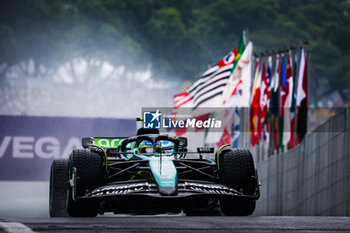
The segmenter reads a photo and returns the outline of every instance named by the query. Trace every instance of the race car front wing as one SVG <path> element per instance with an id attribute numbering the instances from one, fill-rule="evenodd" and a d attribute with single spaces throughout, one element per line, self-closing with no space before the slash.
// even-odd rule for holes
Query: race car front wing
<path id="1" fill-rule="evenodd" d="M 258 186 L 255 195 L 246 195 L 243 193 L 229 187 L 225 185 L 213 183 L 201 183 L 193 181 L 188 181 L 178 184 L 177 188 L 178 190 L 177 195 L 166 196 L 159 194 L 158 188 L 156 184 L 147 182 L 133 183 L 112 184 L 103 186 L 86 193 L 86 195 L 82 197 L 75 197 L 78 198 L 99 198 L 116 196 L 135 195 L 143 195 L 152 197 L 163 198 L 183 198 L 193 196 L 210 196 L 217 197 L 232 196 L 239 197 L 256 200 L 260 196 Z"/>

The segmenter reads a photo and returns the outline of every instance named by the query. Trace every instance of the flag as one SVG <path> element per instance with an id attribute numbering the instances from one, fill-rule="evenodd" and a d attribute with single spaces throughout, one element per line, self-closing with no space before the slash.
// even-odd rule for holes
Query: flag
<path id="1" fill-rule="evenodd" d="M 304 52 L 304 48 L 302 48 L 300 57 L 299 72 L 296 101 L 297 109 L 297 144 L 299 144 L 303 139 L 306 133 L 307 129 L 307 109 L 308 103 L 307 82 L 307 57 L 305 53 Z"/>
<path id="2" fill-rule="evenodd" d="M 271 99 L 270 103 L 271 115 L 271 125 L 270 130 L 272 134 L 273 144 L 273 148 L 276 149 L 278 148 L 278 127 L 279 107 L 279 86 L 280 80 L 279 76 L 280 66 L 280 56 L 277 54 L 275 58 L 275 68 L 273 78 L 273 89 L 271 89 Z"/>
<path id="3" fill-rule="evenodd" d="M 251 102 L 250 109 L 249 131 L 251 135 L 251 144 L 253 147 L 259 142 L 258 129 L 258 123 L 260 112 L 260 88 L 261 76 L 261 72 L 259 69 L 259 58 L 256 59 L 255 70 L 255 76 L 252 91 L 252 98 Z"/>
<path id="4" fill-rule="evenodd" d="M 244 99 L 248 107 L 250 96 L 251 66 L 252 43 L 250 42 L 246 48 L 245 43 L 245 37 L 243 33 L 238 47 L 218 62 L 216 66 L 212 67 L 203 74 L 186 92 L 178 94 L 174 97 L 174 109 L 185 107 L 190 107 L 197 112 L 195 114 L 202 109 L 198 107 L 230 107 L 237 106 L 237 103 L 242 103 L 241 99 Z M 227 140 L 231 141 L 232 119 L 233 115 L 225 116 L 224 122 L 230 122 L 225 126 L 220 139 L 214 143 L 227 143 Z M 210 132 L 210 128 L 207 132 L 205 140 L 207 142 L 211 141 L 218 136 L 217 132 Z M 227 98 L 222 97 L 227 95 Z"/>
<path id="5" fill-rule="evenodd" d="M 231 137 L 231 131 L 234 136 L 234 143 L 231 145 L 238 144 L 239 136 L 239 121 L 240 116 L 238 107 L 246 106 L 247 107 L 249 106 L 250 94 L 251 71 L 252 53 L 252 44 L 250 41 L 246 47 L 245 44 L 245 38 L 244 33 L 240 40 L 239 44 L 235 58 L 234 64 L 224 90 L 223 95 L 221 106 L 226 107 L 234 107 L 231 112 L 225 113 L 223 121 L 225 126 L 221 137 L 217 145 L 230 143 Z M 208 132 L 206 141 L 209 141 L 210 137 L 212 139 L 216 137 L 210 135 L 216 132 Z"/>
<path id="6" fill-rule="evenodd" d="M 185 107 L 192 107 L 194 110 L 198 107 L 216 107 L 221 105 L 222 95 L 228 79 L 231 73 L 235 59 L 238 48 L 237 48 L 229 53 L 214 66 L 209 69 L 201 75 L 199 79 L 191 85 L 186 92 L 181 93 L 174 96 L 174 108 Z"/>
<path id="7" fill-rule="evenodd" d="M 173 116 L 177 113 L 179 108 L 183 108 L 187 107 L 190 108 L 195 109 L 200 106 L 203 107 L 217 107 L 222 101 L 222 96 L 223 90 L 226 84 L 232 69 L 235 58 L 238 48 L 237 48 L 230 52 L 223 58 L 214 66 L 210 68 L 201 75 L 199 79 L 192 84 L 185 92 L 178 94 L 174 96 L 174 101 Z M 175 130 L 176 136 L 183 136 L 188 131 L 185 127 L 183 128 L 176 128 Z M 199 113 L 198 116 L 203 115 L 208 113 Z"/>
<path id="8" fill-rule="evenodd" d="M 259 133 L 259 137 L 263 139 L 264 139 L 265 143 L 267 140 L 267 136 L 266 131 L 267 133 L 269 125 L 267 121 L 268 117 L 268 101 L 270 97 L 270 93 L 269 86 L 266 69 L 266 65 L 265 58 L 263 58 L 262 63 L 262 71 L 261 90 L 260 105 L 261 111 L 259 120 L 259 124 L 260 124 L 258 128 L 260 130 Z"/>
<path id="9" fill-rule="evenodd" d="M 252 53 L 253 45 L 250 41 L 245 48 L 244 52 L 240 55 L 240 59 L 235 63 L 233 72 L 230 76 L 225 88 L 223 95 L 223 102 L 224 106 L 229 106 L 229 107 L 233 106 L 238 107 L 248 107 L 250 103 L 250 97 L 251 75 Z"/>
<path id="10" fill-rule="evenodd" d="M 270 140 L 271 122 L 272 114 L 271 112 L 272 104 L 274 88 L 274 79 L 272 68 L 273 63 L 272 58 L 272 56 L 269 56 L 268 59 L 267 73 L 268 87 L 268 97 L 266 101 L 267 101 L 267 118 L 266 122 L 267 126 L 265 127 L 266 131 L 265 130 L 266 143 L 268 143 L 269 145 Z"/>
<path id="11" fill-rule="evenodd" d="M 220 140 L 216 144 L 219 148 L 224 145 L 226 144 L 230 144 L 230 139 L 231 141 L 230 134 L 225 126 L 224 131 Z"/>
<path id="12" fill-rule="evenodd" d="M 240 39 L 238 48 L 236 48 L 237 50 L 234 60 L 233 65 L 233 67 L 230 74 L 230 78 L 232 76 L 238 64 L 239 59 L 240 61 L 241 56 L 243 53 L 245 49 L 246 45 L 245 33 L 243 32 L 241 39 Z"/>
<path id="13" fill-rule="evenodd" d="M 293 68 L 292 85 L 292 93 L 291 97 L 292 97 L 291 103 L 290 114 L 291 119 L 290 128 L 290 139 L 289 148 L 292 149 L 293 149 L 294 145 L 295 129 L 295 121 L 296 103 L 296 82 L 297 64 L 297 54 L 294 55 Z"/>
<path id="14" fill-rule="evenodd" d="M 280 112 L 278 124 L 278 147 L 284 148 L 283 147 L 283 140 L 284 128 L 284 124 L 285 112 L 283 107 L 285 103 L 286 99 L 287 85 L 287 77 L 285 60 L 285 56 L 286 55 L 282 54 L 281 62 L 280 77 L 281 82 L 280 83 L 280 103 L 279 108 L 280 106 Z"/>
<path id="15" fill-rule="evenodd" d="M 282 107 L 284 110 L 284 125 L 283 127 L 284 131 L 283 136 L 283 140 L 282 142 L 283 146 L 287 146 L 289 143 L 291 135 L 290 132 L 291 126 L 291 122 L 290 111 L 292 98 L 293 84 L 293 80 L 292 59 L 292 55 L 291 51 L 289 51 L 287 65 L 286 82 L 285 97 L 284 102 Z"/>
<path id="16" fill-rule="evenodd" d="M 216 143 L 217 146 L 220 147 L 225 144 L 230 144 L 231 142 L 231 135 L 230 133 L 232 129 L 232 125 L 234 114 L 234 108 L 226 108 L 222 110 L 224 111 L 219 112 L 218 117 L 219 118 L 221 118 L 223 123 L 223 131 L 220 138 Z M 210 138 L 210 134 L 208 132 L 208 136 L 209 135 Z M 207 140 L 206 138 L 206 142 L 208 142 Z"/>
<path id="17" fill-rule="evenodd" d="M 232 147 L 234 148 L 238 148 L 239 144 L 240 128 L 240 110 L 237 106 L 235 109 L 234 116 L 232 123 Z"/>
<path id="18" fill-rule="evenodd" d="M 182 93 L 181 93 L 174 95 L 174 107 L 175 109 L 181 107 L 191 107 L 192 105 L 192 98 L 189 94 L 188 92 L 184 92 Z"/>
<path id="19" fill-rule="evenodd" d="M 202 114 L 198 116 L 195 116 L 194 119 L 196 119 L 197 122 L 198 120 L 203 122 L 207 120 L 211 117 L 211 114 L 209 113 L 204 113 L 206 114 Z M 197 132 L 201 130 L 205 129 L 203 125 L 200 127 L 195 126 L 196 130 L 195 128 L 195 132 Z"/>
<path id="20" fill-rule="evenodd" d="M 240 131 L 240 107 L 249 107 L 250 103 L 250 99 L 251 93 L 250 89 L 251 87 L 251 82 L 252 50 L 252 42 L 249 42 L 245 48 L 240 58 L 234 66 L 234 69 L 226 85 L 223 95 L 223 106 L 228 107 L 236 107 L 233 113 L 232 130 L 232 134 L 233 140 L 232 147 L 238 146 Z M 244 47 L 241 44 L 240 48 Z"/>
<path id="21" fill-rule="evenodd" d="M 219 120 L 223 123 L 222 127 L 223 131 L 221 132 L 214 128 L 210 128 L 206 129 L 204 137 L 204 145 L 214 145 L 220 141 L 221 141 L 225 127 L 225 124 L 224 119 L 225 121 L 224 111 L 217 111 L 212 113 L 211 113 L 210 117 Z"/>

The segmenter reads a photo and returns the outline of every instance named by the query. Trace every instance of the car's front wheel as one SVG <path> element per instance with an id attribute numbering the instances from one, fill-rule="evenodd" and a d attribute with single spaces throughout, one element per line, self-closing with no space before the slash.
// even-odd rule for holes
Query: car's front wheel
<path id="1" fill-rule="evenodd" d="M 220 152 L 217 159 L 219 170 L 219 178 L 221 183 L 225 185 L 229 186 L 245 195 L 254 195 L 256 192 L 256 188 L 257 184 L 256 179 L 255 168 L 253 158 L 249 150 L 248 149 L 232 148 L 226 148 Z M 248 199 L 244 199 L 237 197 L 228 197 L 220 200 L 221 209 L 224 215 L 231 216 L 245 216 L 250 215 L 254 212 L 256 203 L 255 200 Z"/>
<path id="2" fill-rule="evenodd" d="M 65 159 L 56 159 L 51 163 L 50 178 L 49 201 L 49 212 L 51 217 L 64 217 L 68 216 L 66 205 L 68 184 L 68 161 Z"/>
<path id="3" fill-rule="evenodd" d="M 73 172 L 75 169 L 76 181 L 75 193 L 77 198 L 74 201 L 73 196 L 73 189 L 74 188 L 70 187 L 68 193 L 68 200 L 67 207 L 69 215 L 75 217 L 95 217 L 99 212 L 99 202 L 93 199 L 80 199 L 77 197 L 83 197 L 87 192 L 92 190 L 102 185 L 103 181 L 104 174 L 103 159 L 100 155 L 87 149 L 83 149 L 81 150 L 74 150 L 71 154 L 69 160 L 69 167 L 70 177 L 72 177 Z"/>

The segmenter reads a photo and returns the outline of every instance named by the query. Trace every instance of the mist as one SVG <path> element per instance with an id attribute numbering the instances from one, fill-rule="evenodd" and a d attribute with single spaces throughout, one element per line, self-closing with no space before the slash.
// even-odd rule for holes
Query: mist
<path id="1" fill-rule="evenodd" d="M 45 68 L 40 67 L 45 75 L 39 75 L 35 69 L 35 65 L 32 59 L 10 67 L 4 76 L 3 92 L 1 93 L 0 114 L 7 115 L 55 116 L 82 117 L 91 117 L 132 118 L 140 116 L 142 107 L 153 106 L 172 106 L 172 99 L 174 94 L 179 91 L 174 82 L 168 81 L 158 81 L 162 78 L 155 78 L 153 72 L 151 64 L 143 70 L 130 70 L 124 65 L 114 66 L 108 62 L 94 58 L 88 60 L 83 58 L 76 58 L 71 61 L 59 65 L 55 72 L 45 72 Z"/>

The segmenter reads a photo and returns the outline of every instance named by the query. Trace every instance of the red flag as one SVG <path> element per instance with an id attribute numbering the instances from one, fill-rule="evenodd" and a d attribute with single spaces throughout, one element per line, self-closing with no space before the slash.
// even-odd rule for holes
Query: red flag
<path id="1" fill-rule="evenodd" d="M 252 99 L 250 109 L 250 116 L 249 127 L 251 135 L 251 144 L 253 147 L 259 142 L 258 127 L 258 123 L 260 112 L 260 91 L 261 73 L 259 70 L 259 59 L 256 59 L 255 74 L 254 84 L 252 92 Z"/>
<path id="2" fill-rule="evenodd" d="M 236 48 L 232 51 L 227 54 L 224 58 L 217 63 L 217 64 L 219 67 L 219 69 L 227 65 L 233 64 L 235 61 L 236 56 L 238 49 L 238 47 Z"/>
<path id="3" fill-rule="evenodd" d="M 174 96 L 174 109 L 178 108 L 182 106 L 182 107 L 186 107 L 186 104 L 191 103 L 189 102 L 193 99 L 192 98 L 189 94 L 188 92 L 182 92 L 184 93 L 180 93 Z"/>
<path id="4" fill-rule="evenodd" d="M 181 137 L 182 135 L 186 134 L 187 130 L 187 128 L 185 127 L 181 128 L 177 127 L 175 130 L 176 135 L 177 137 Z"/>
<path id="5" fill-rule="evenodd" d="M 267 119 L 268 117 L 268 102 L 270 95 L 269 85 L 268 83 L 266 69 L 265 58 L 263 58 L 262 63 L 262 74 L 261 87 L 261 92 L 260 107 L 261 109 L 258 128 L 259 136 L 260 139 L 264 138 L 263 137 L 263 132 L 268 132 L 269 127 Z"/>
<path id="6" fill-rule="evenodd" d="M 210 115 L 210 113 L 207 113 L 199 116 L 193 117 L 196 119 L 196 123 L 198 120 L 203 122 L 209 119 Z M 196 128 L 195 132 L 199 131 L 200 130 L 204 129 L 204 128 L 203 124 L 202 127 L 199 127 L 195 126 Z"/>
<path id="7" fill-rule="evenodd" d="M 226 144 L 230 144 L 230 142 L 231 136 L 226 127 L 225 126 L 223 134 L 220 140 L 217 144 L 218 147 L 222 147 L 221 146 Z"/>

